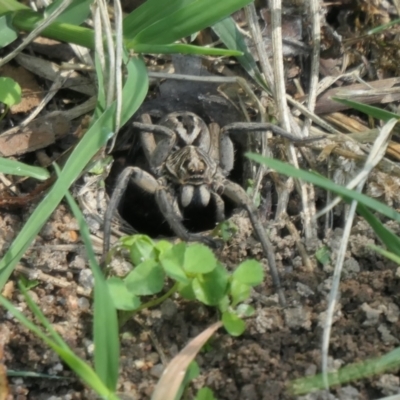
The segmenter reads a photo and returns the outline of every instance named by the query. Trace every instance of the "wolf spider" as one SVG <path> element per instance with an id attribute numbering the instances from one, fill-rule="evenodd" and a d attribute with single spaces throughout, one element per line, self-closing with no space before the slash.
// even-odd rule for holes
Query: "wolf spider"
<path id="1" fill-rule="evenodd" d="M 275 264 L 272 246 L 258 217 L 256 208 L 242 187 L 227 178 L 234 165 L 234 149 L 229 135 L 233 133 L 266 130 L 270 130 L 279 135 L 294 141 L 300 141 L 277 126 L 266 123 L 238 123 L 230 124 L 220 129 L 214 122 L 208 127 L 204 121 L 192 112 L 173 112 L 161 119 L 158 125 L 153 125 L 149 114 L 143 114 L 140 122 L 134 122 L 133 126 L 141 130 L 140 139 L 148 165 L 150 173 L 136 166 L 126 167 L 119 176 L 105 215 L 104 230 L 104 254 L 108 253 L 112 218 L 116 210 L 130 180 L 144 191 L 154 195 L 157 204 L 164 217 L 177 236 L 186 241 L 199 241 L 215 248 L 216 240 L 211 238 L 188 232 L 182 223 L 183 218 L 181 210 L 191 205 L 206 207 L 212 198 L 215 204 L 215 218 L 218 223 L 225 219 L 224 201 L 221 196 L 225 196 L 239 206 L 246 209 L 255 231 L 261 243 L 264 252 L 268 259 L 273 282 L 280 295 L 281 303 L 284 303 L 284 298 Z"/>

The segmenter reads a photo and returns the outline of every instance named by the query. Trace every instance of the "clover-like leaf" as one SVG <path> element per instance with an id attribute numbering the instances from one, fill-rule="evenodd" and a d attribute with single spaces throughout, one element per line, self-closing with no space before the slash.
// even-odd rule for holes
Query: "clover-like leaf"
<path id="1" fill-rule="evenodd" d="M 205 274 L 211 272 L 217 265 L 217 261 L 215 256 L 211 250 L 207 247 L 201 244 L 194 244 L 187 247 L 185 254 L 184 261 L 184 269 L 187 273 L 196 274 Z"/>
<path id="2" fill-rule="evenodd" d="M 128 290 L 134 294 L 139 296 L 144 295 L 150 295 L 158 293 L 161 291 L 164 285 L 164 280 L 165 274 L 163 269 L 159 263 L 155 260 L 149 259 L 136 266 L 133 271 L 131 271 L 125 279 L 125 283 Z"/>
<path id="3" fill-rule="evenodd" d="M 207 274 L 197 276 L 193 279 L 192 283 L 192 287 L 194 292 L 197 299 L 203 303 L 210 306 L 217 305 L 223 299 L 226 294 L 228 286 L 228 274 L 225 269 L 221 264 L 217 264 L 217 266 L 214 270 Z"/>
<path id="4" fill-rule="evenodd" d="M 109 289 L 110 294 L 114 303 L 115 308 L 120 310 L 124 310 L 129 311 L 137 309 L 141 303 L 140 299 L 131 292 L 127 288 L 123 280 L 117 277 L 112 277 L 106 281 Z"/>
<path id="5" fill-rule="evenodd" d="M 251 286 L 255 286 L 259 284 L 263 281 L 264 277 L 264 272 L 262 266 L 258 261 L 254 260 L 246 260 L 240 264 L 233 274 L 233 278 L 238 281 L 244 284 Z"/>
<path id="6" fill-rule="evenodd" d="M 233 336 L 239 336 L 244 332 L 245 328 L 245 322 L 234 313 L 230 312 L 224 312 L 222 316 L 222 322 L 224 327 L 227 331 L 227 332 Z"/>

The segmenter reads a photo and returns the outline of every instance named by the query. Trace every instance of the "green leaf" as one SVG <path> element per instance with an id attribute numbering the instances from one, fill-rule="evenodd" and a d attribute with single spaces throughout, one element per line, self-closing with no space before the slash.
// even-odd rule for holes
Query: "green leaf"
<path id="1" fill-rule="evenodd" d="M 323 265 L 325 265 L 329 263 L 330 261 L 330 250 L 328 246 L 323 246 L 317 250 L 315 254 L 316 259 Z"/>
<path id="2" fill-rule="evenodd" d="M 117 277 L 112 277 L 106 281 L 107 283 L 112 300 L 116 309 L 121 310 L 129 311 L 137 309 L 141 304 L 140 299 L 129 291 L 126 286 L 124 281 Z"/>
<path id="3" fill-rule="evenodd" d="M 290 165 L 274 159 L 265 157 L 251 153 L 247 153 L 246 156 L 250 159 L 268 166 L 276 171 L 285 175 L 294 177 L 295 178 L 299 178 L 336 193 L 338 195 L 342 196 L 346 201 L 355 200 L 364 205 L 382 214 L 395 221 L 400 222 L 400 214 L 390 207 L 385 204 L 360 193 L 346 188 L 336 184 L 330 180 L 315 173 L 312 173 L 298 169 Z"/>
<path id="4" fill-rule="evenodd" d="M 94 50 L 94 31 L 91 29 L 75 25 L 62 22 L 55 22 L 42 31 L 41 35 L 47 37 L 57 40 L 80 45 Z M 19 30 L 30 32 L 39 24 L 43 21 L 42 15 L 29 9 L 24 9 L 13 14 L 12 22 L 13 26 Z"/>
<path id="5" fill-rule="evenodd" d="M 28 9 L 30 8 L 20 2 L 15 0 L 0 0 L 0 15 L 2 15 L 9 12 L 12 12 L 20 10 Z"/>
<path id="6" fill-rule="evenodd" d="M 2 15 L 0 18 L 0 48 L 2 48 L 8 45 L 13 42 L 18 38 L 18 34 L 16 30 L 12 27 L 12 24 L 11 15 L 7 14 L 9 15 Z"/>
<path id="7" fill-rule="evenodd" d="M 76 146 L 67 161 L 59 177 L 40 204 L 36 208 L 0 262 L 0 290 L 7 281 L 15 266 L 59 203 L 70 186 L 74 182 L 91 159 L 106 143 L 109 138 L 115 123 L 115 102 L 113 105 L 98 118 Z M 147 93 L 148 83 L 146 68 L 142 60 L 133 56 L 126 65 L 127 79 L 123 91 L 123 107 L 121 119 L 123 125 L 139 107 Z"/>
<path id="8" fill-rule="evenodd" d="M 183 380 L 175 395 L 175 400 L 180 400 L 187 386 L 189 385 L 190 381 L 194 379 L 199 376 L 200 370 L 199 372 L 199 367 L 196 361 L 192 361 L 189 365 L 187 369 Z"/>
<path id="9" fill-rule="evenodd" d="M 148 259 L 138 265 L 129 273 L 125 279 L 125 284 L 128 290 L 133 294 L 138 296 L 147 295 L 152 295 L 158 293 L 163 289 L 164 285 L 164 280 L 165 276 L 164 271 L 160 264 L 156 260 Z"/>
<path id="10" fill-rule="evenodd" d="M 17 82 L 10 78 L 6 77 L 0 77 L 0 101 L 10 107 L 15 104 L 19 103 L 21 100 L 21 88 Z"/>
<path id="11" fill-rule="evenodd" d="M 224 267 L 219 263 L 216 268 L 212 272 L 203 275 L 199 275 L 194 278 L 192 282 L 192 287 L 196 297 L 198 300 L 207 305 L 214 306 L 219 304 L 226 294 L 228 286 L 228 274 Z"/>
<path id="12" fill-rule="evenodd" d="M 81 234 L 89 260 L 89 264 L 95 280 L 94 291 L 94 311 L 93 332 L 95 349 L 94 356 L 94 361 L 96 373 L 111 392 L 115 392 L 118 378 L 119 368 L 119 353 L 118 322 L 117 313 L 113 302 L 105 279 L 96 259 L 93 248 L 88 227 L 81 211 L 72 196 L 67 192 L 66 197 L 70 207 L 79 225 Z"/>
<path id="13" fill-rule="evenodd" d="M 56 20 L 57 22 L 78 25 L 82 24 L 87 18 L 90 14 L 90 6 L 94 0 L 74 0 L 64 11 Z M 53 13 L 62 3 L 65 0 L 58 0 L 49 5 L 45 10 L 44 15 L 46 17 Z"/>
<path id="14" fill-rule="evenodd" d="M 245 42 L 243 35 L 238 29 L 234 21 L 230 16 L 212 26 L 212 28 L 219 37 L 226 47 L 233 50 L 239 51 L 243 54 L 236 57 L 239 62 L 245 70 L 262 88 L 268 92 L 270 91 L 258 68 L 257 64 L 246 43 Z"/>
<path id="15" fill-rule="evenodd" d="M 242 318 L 246 317 L 250 317 L 254 315 L 255 313 L 255 309 L 251 305 L 242 303 L 237 307 L 236 312 L 237 315 Z"/>
<path id="16" fill-rule="evenodd" d="M 68 366 L 90 387 L 101 397 L 111 400 L 119 400 L 113 393 L 111 393 L 91 367 L 73 353 L 64 342 L 64 346 L 59 345 L 45 334 L 35 325 L 30 321 L 17 309 L 7 300 L 4 297 L 0 296 L 0 304 L 4 307 L 22 324 L 31 331 L 53 349 Z"/>
<path id="17" fill-rule="evenodd" d="M 330 386 L 334 386 L 343 385 L 348 382 L 381 374 L 387 371 L 392 371 L 400 366 L 400 348 L 396 348 L 381 357 L 350 364 L 336 371 L 327 374 L 328 381 Z M 290 391 L 295 394 L 298 395 L 309 393 L 317 389 L 326 389 L 326 384 L 325 377 L 323 377 L 321 373 L 313 376 L 294 380 L 290 384 Z"/>
<path id="18" fill-rule="evenodd" d="M 240 336 L 244 331 L 246 326 L 244 321 L 238 317 L 235 313 L 229 312 L 224 312 L 222 316 L 222 322 L 224 327 L 230 335 L 235 336 Z"/>
<path id="19" fill-rule="evenodd" d="M 190 282 L 183 268 L 186 249 L 186 243 L 182 242 L 174 246 L 160 255 L 160 262 L 165 271 L 168 276 L 176 281 L 185 285 L 189 284 Z"/>
<path id="20" fill-rule="evenodd" d="M 133 238 L 134 238 L 133 242 L 130 246 L 130 252 L 131 260 L 134 265 L 138 265 L 144 261 L 150 259 L 154 260 L 156 257 L 155 244 L 153 240 L 149 237 L 145 235 L 134 235 Z"/>
<path id="21" fill-rule="evenodd" d="M 395 253 L 396 255 L 400 256 L 400 238 L 382 224 L 365 206 L 358 204 L 357 208 L 357 212 L 364 217 L 366 221 L 370 224 L 374 231 L 377 235 L 391 252 Z"/>
<path id="22" fill-rule="evenodd" d="M 371 248 L 374 250 L 385 257 L 398 264 L 399 266 L 400 264 L 400 256 L 391 252 L 387 251 L 384 249 L 380 247 L 373 245 L 369 245 L 367 246 Z"/>
<path id="23" fill-rule="evenodd" d="M 228 0 L 222 1 L 206 0 L 195 1 L 190 4 L 186 4 L 173 13 L 163 16 L 152 24 L 146 27 L 137 34 L 131 42 L 134 48 L 138 44 L 169 44 L 203 29 L 215 23 L 231 14 L 252 1 L 250 0 Z"/>
<path id="24" fill-rule="evenodd" d="M 190 280 L 188 284 L 185 284 L 179 283 L 178 290 L 179 294 L 184 298 L 187 300 L 195 300 L 196 298 L 191 282 Z"/>
<path id="25" fill-rule="evenodd" d="M 386 122 L 393 118 L 400 119 L 399 115 L 376 107 L 353 101 L 351 100 L 343 99 L 336 97 L 331 98 L 336 101 L 349 107 L 350 108 L 358 110 L 368 115 Z"/>
<path id="26" fill-rule="evenodd" d="M 124 37 L 131 39 L 144 29 L 161 19 L 171 15 L 181 8 L 194 2 L 196 0 L 147 0 L 124 19 L 123 24 L 123 29 Z"/>
<path id="27" fill-rule="evenodd" d="M 250 297 L 251 287 L 250 285 L 244 284 L 239 281 L 235 279 L 233 279 L 230 286 L 230 294 L 232 298 L 232 306 L 234 307 L 241 302 L 242 302 Z"/>
<path id="28" fill-rule="evenodd" d="M 205 387 L 203 388 L 202 388 L 198 391 L 194 400 L 217 400 L 214 396 L 213 391 L 210 389 L 206 387 Z"/>
<path id="29" fill-rule="evenodd" d="M 264 273 L 262 265 L 258 261 L 254 260 L 247 260 L 242 262 L 234 272 L 232 276 L 236 280 L 244 284 L 251 286 L 255 286 L 263 282 L 264 277 Z"/>
<path id="30" fill-rule="evenodd" d="M 160 240 L 156 243 L 155 248 L 158 253 L 158 257 L 159 257 L 167 251 L 171 249 L 173 247 L 172 243 L 166 240 Z"/>
<path id="31" fill-rule="evenodd" d="M 219 301 L 218 306 L 218 308 L 220 312 L 224 312 L 228 310 L 229 310 L 231 303 L 230 299 L 228 295 L 226 295 Z"/>
<path id="32" fill-rule="evenodd" d="M 192 244 L 186 248 L 184 259 L 184 269 L 187 273 L 192 274 L 205 274 L 212 271 L 217 265 L 217 261 L 212 251 L 207 247 L 201 244 Z"/>
<path id="33" fill-rule="evenodd" d="M 50 174 L 47 169 L 28 165 L 15 160 L 0 157 L 0 172 L 6 174 L 15 175 L 19 176 L 30 177 L 40 180 L 45 180 L 49 178 Z"/>
<path id="34" fill-rule="evenodd" d="M 238 51 L 227 49 L 216 48 L 208 47 L 202 47 L 193 45 L 183 44 L 134 44 L 130 42 L 127 42 L 126 45 L 128 49 L 132 49 L 136 52 L 139 53 L 174 54 L 178 53 L 183 54 L 202 55 L 219 56 L 239 56 L 243 54 Z"/>

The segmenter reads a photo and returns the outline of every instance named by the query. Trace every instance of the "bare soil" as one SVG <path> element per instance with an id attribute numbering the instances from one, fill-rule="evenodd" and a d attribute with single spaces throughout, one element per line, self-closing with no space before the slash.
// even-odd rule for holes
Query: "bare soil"
<path id="1" fill-rule="evenodd" d="M 250 302 L 256 309 L 255 316 L 247 320 L 247 329 L 241 337 L 233 338 L 220 329 L 197 359 L 202 373 L 189 388 L 188 399 L 201 387 L 209 386 L 218 400 L 321 399 L 374 399 L 400 393 L 400 376 L 396 370 L 383 375 L 361 380 L 333 390 L 329 395 L 321 392 L 298 398 L 288 391 L 288 381 L 320 372 L 321 360 L 321 336 L 337 251 L 342 235 L 343 217 L 337 214 L 333 227 L 325 232 L 323 218 L 319 222 L 319 237 L 312 243 L 306 243 L 302 235 L 299 198 L 293 193 L 289 218 L 300 234 L 300 240 L 281 225 L 269 219 L 276 207 L 276 193 L 272 189 L 268 197 L 264 189 L 272 183 L 264 180 L 260 215 L 269 231 L 288 304 L 284 310 L 279 306 L 268 271 L 268 265 L 246 215 L 240 210 L 233 211 L 232 220 L 239 230 L 217 255 L 230 270 L 247 258 L 257 258 L 265 266 L 266 280 L 253 291 Z M 30 294 L 56 329 L 76 353 L 89 362 L 93 361 L 91 288 L 93 283 L 77 224 L 66 205 L 61 204 L 23 258 L 2 294 L 29 317 L 33 317 L 15 283 L 21 276 L 33 283 Z M 398 346 L 400 334 L 400 267 L 378 255 L 366 246 L 377 243 L 374 233 L 362 219 L 355 219 L 347 252 L 330 342 L 330 365 L 332 369 L 382 355 Z M 138 400 L 149 398 L 166 365 L 189 341 L 218 318 L 215 309 L 173 297 L 157 308 L 145 311 L 125 325 L 121 333 L 121 363 L 119 385 L 120 397 Z M 91 399 L 95 397 L 52 351 L 4 310 L 0 308 L 0 359 L 9 372 L 8 379 L 12 396 L 16 399 Z M 139 113 L 157 108 L 162 112 L 189 110 L 197 113 L 209 122 L 216 121 L 222 126 L 240 119 L 240 112 L 222 97 L 216 102 L 211 101 L 218 93 L 216 85 L 169 81 L 153 89 Z M 360 18 L 368 26 L 377 24 L 371 22 L 372 15 L 381 16 L 378 22 L 386 22 L 393 13 L 386 10 L 387 2 L 345 2 L 327 7 L 325 17 L 326 47 L 320 71 L 327 71 L 342 60 L 342 53 L 338 50 L 343 44 L 332 32 L 339 32 L 345 39 L 360 34 Z M 368 57 L 374 71 L 383 71 L 386 77 L 398 76 L 398 62 L 390 62 L 398 55 L 375 40 L 361 39 L 355 44 L 347 44 L 346 51 L 356 58 Z M 2 255 L 9 248 L 34 206 L 35 199 L 21 208 L 5 207 L 0 214 L 0 247 Z M 102 227 L 95 214 L 85 210 L 97 255 L 101 256 Z M 293 54 L 287 59 L 288 92 L 294 94 L 294 78 L 299 77 L 306 81 L 297 63 L 301 55 Z M 64 136 L 46 148 L 49 156 L 60 154 L 77 138 Z M 75 96 L 59 93 L 48 110 L 63 108 L 69 101 L 78 102 Z M 384 191 L 379 195 L 397 206 L 398 183 L 394 180 L 391 184 L 391 197 Z M 121 151 L 115 157 L 122 155 L 122 163 L 113 170 L 108 181 L 108 191 L 112 186 L 116 176 L 126 162 L 127 152 Z M 325 245 L 330 253 L 330 259 L 324 266 L 315 259 L 315 252 Z M 99 200 L 104 213 L 105 194 L 103 189 L 97 189 L 88 196 Z M 245 183 L 247 167 L 243 163 L 235 173 L 237 182 Z M 33 105 L 26 105 L 27 109 L 14 111 L 14 123 L 18 123 Z M 36 160 L 28 143 L 24 143 L 29 153 L 24 155 L 23 161 Z M 114 268 L 130 268 L 125 260 L 113 260 Z M 298 245 L 303 246 L 311 262 L 306 266 Z M 192 74 L 194 67 L 185 65 L 175 59 L 175 64 Z M 27 377 L 18 376 L 21 371 L 46 375 Z M 75 195 L 85 185 L 83 178 L 75 186 Z M 36 84 L 41 89 L 49 85 L 40 78 Z M 399 235 L 400 230 L 396 225 L 388 223 L 389 227 Z M 237 65 L 231 68 L 236 75 L 242 73 Z M 28 183 L 21 191 L 29 194 L 31 189 Z M 74 121 L 70 129 L 71 133 L 81 122 Z M 203 64 L 201 75 L 209 74 Z M 207 101 L 198 101 L 201 96 L 208 96 Z M 321 194 L 317 206 L 324 205 Z M 150 60 L 148 65 L 157 64 L 158 60 Z M 149 219 L 154 217 L 153 210 L 149 210 Z M 269 19 L 265 10 L 262 18 Z M 295 24 L 289 21 L 286 29 Z M 0 206 L 6 203 L 2 196 Z M 352 115 L 359 122 L 361 117 Z"/>

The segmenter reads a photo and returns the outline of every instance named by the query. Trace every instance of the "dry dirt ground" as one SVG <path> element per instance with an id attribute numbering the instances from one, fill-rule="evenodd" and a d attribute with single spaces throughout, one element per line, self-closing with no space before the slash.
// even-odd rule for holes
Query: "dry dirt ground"
<path id="1" fill-rule="evenodd" d="M 287 384 L 291 380 L 320 372 L 322 329 L 337 251 L 342 235 L 343 222 L 339 212 L 331 229 L 325 231 L 323 218 L 319 222 L 319 238 L 312 243 L 297 238 L 282 225 L 278 225 L 265 218 L 288 303 L 284 310 L 278 304 L 261 246 L 253 236 L 248 217 L 240 211 L 235 211 L 231 219 L 239 229 L 217 256 L 230 270 L 249 257 L 259 259 L 265 267 L 266 280 L 254 289 L 250 301 L 256 310 L 255 316 L 247 320 L 247 329 L 241 337 L 233 338 L 220 329 L 197 359 L 202 373 L 192 384 L 188 396 L 203 386 L 209 386 L 218 400 L 237 400 L 301 399 L 289 393 Z M 56 329 L 77 354 L 91 363 L 93 357 L 91 288 L 93 282 L 76 222 L 66 205 L 61 204 L 23 258 L 2 293 L 30 318 L 26 303 L 16 286 L 18 278 L 24 277 L 34 284 L 29 293 Z M 330 368 L 334 368 L 382 355 L 398 346 L 400 334 L 400 270 L 397 265 L 380 257 L 366 246 L 377 242 L 372 230 L 362 219 L 356 219 L 352 228 L 330 342 Z M 218 319 L 215 309 L 173 298 L 166 301 L 158 308 L 145 311 L 126 324 L 121 333 L 121 361 L 119 389 L 128 399 L 148 399 L 166 364 L 192 338 Z M 0 346 L 3 364 L 8 368 L 11 392 L 15 399 L 88 399 L 95 398 L 53 352 L 4 310 L 0 309 Z M 321 66 L 323 72 L 342 59 L 342 53 L 336 51 L 344 44 L 331 32 L 338 31 L 346 39 L 361 35 L 360 21 L 367 26 L 371 25 L 372 16 L 388 16 L 377 22 L 385 22 L 394 13 L 392 4 L 388 13 L 385 8 L 389 2 L 343 2 L 339 5 L 326 7 L 325 45 Z M 187 108 L 223 125 L 238 120 L 238 112 L 223 113 L 214 103 L 198 101 L 200 94 L 212 92 L 217 87 L 188 83 L 183 86 L 174 81 L 167 81 L 153 92 L 140 112 L 157 107 L 166 112 Z M 333 390 L 330 395 L 317 392 L 302 399 L 374 399 L 400 393 L 400 378 L 397 370 L 383 375 L 355 382 Z M 396 52 L 388 45 L 383 56 L 382 37 L 369 41 L 365 39 L 347 44 L 346 51 L 351 54 L 353 65 L 367 55 L 370 62 L 367 81 L 398 76 L 399 65 Z M 0 247 L 2 255 L 8 249 L 34 207 L 34 203 L 15 209 L 5 208 L 0 214 Z M 287 59 L 288 92 L 296 90 L 292 80 L 296 72 L 303 80 L 302 71 L 296 64 L 301 54 L 293 54 Z M 97 255 L 101 256 L 101 225 L 95 216 L 86 213 Z M 293 209 L 288 211 L 290 220 L 302 236 L 298 199 L 293 193 Z M 330 258 L 324 265 L 316 261 L 315 252 L 324 246 L 329 250 Z M 48 148 L 48 153 L 60 153 L 68 147 L 68 138 L 63 137 L 62 141 Z M 51 106 L 56 109 L 74 100 L 61 93 Z M 271 215 L 276 206 L 276 196 L 272 190 L 270 210 L 262 209 L 262 215 Z M 307 268 L 298 246 L 302 246 L 312 262 Z M 20 371 L 46 375 L 31 377 L 20 377 Z M 82 179 L 75 186 L 75 194 L 85 185 Z M 391 205 L 398 206 L 397 195 L 391 195 Z M 99 188 L 94 197 L 104 199 L 104 192 Z M 24 156 L 23 161 L 35 161 L 31 153 Z M 398 193 L 397 182 L 392 183 L 392 193 Z M 399 235 L 399 227 L 389 223 L 391 229 Z M 35 52 L 47 45 L 39 44 L 30 51 Z M 15 113 L 16 122 L 22 118 Z M 358 123 L 363 119 L 354 115 Z M 46 88 L 43 79 L 38 82 Z M 29 185 L 23 191 L 30 193 Z M 158 64 L 156 58 L 149 63 Z M 120 267 L 121 260 L 114 264 Z M 244 166 L 237 173 L 243 173 Z"/>
<path id="2" fill-rule="evenodd" d="M 221 329 L 213 338 L 207 349 L 197 357 L 202 373 L 192 387 L 199 388 L 205 385 L 213 389 L 217 399 L 294 399 L 286 390 L 286 383 L 291 379 L 314 374 L 320 367 L 321 326 L 326 308 L 326 300 L 332 276 L 331 263 L 308 272 L 304 267 L 290 234 L 272 238 L 289 306 L 284 310 L 279 307 L 269 277 L 252 293 L 251 302 L 257 310 L 255 316 L 247 321 L 247 329 L 240 338 L 232 338 Z M 354 226 L 345 264 L 345 270 L 332 333 L 330 351 L 332 368 L 381 355 L 397 346 L 400 328 L 398 299 L 400 271 L 396 265 L 380 259 L 364 245 L 374 241 L 374 236 L 364 222 L 358 221 Z M 39 281 L 30 293 L 48 319 L 71 347 L 84 359 L 91 360 L 93 349 L 91 338 L 91 299 L 84 294 L 91 285 L 91 276 L 75 222 L 63 205 L 56 211 L 24 258 L 14 278 L 27 269 L 31 271 L 29 279 Z M 170 298 L 158 308 L 141 313 L 136 319 L 125 326 L 121 334 L 121 361 L 120 390 L 136 399 L 148 399 L 163 369 L 163 362 L 167 362 L 192 338 L 217 319 L 215 311 L 198 304 Z M 11 391 L 17 399 L 75 399 L 92 397 L 54 353 L 2 308 L 0 334 L 4 349 L 3 360 L 8 369 L 53 375 L 62 379 L 9 377 Z M 250 234 L 251 226 L 246 218 L 239 214 L 232 216 L 239 230 L 220 256 L 228 267 L 233 267 L 248 256 L 263 260 L 260 246 Z M 387 374 L 375 379 L 361 381 L 334 391 L 330 398 L 349 399 L 373 399 L 398 392 L 400 388 L 398 374 Z M 24 221 L 22 215 L 4 214 L 1 218 L 2 245 L 5 249 Z M 18 308 L 30 316 L 23 298 L 10 282 L 5 293 Z M 341 238 L 342 231 L 338 228 L 322 241 L 334 250 Z M 326 397 L 309 396 L 310 400 Z"/>

